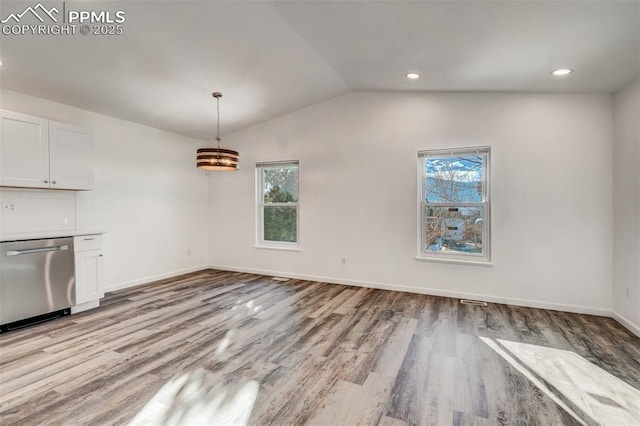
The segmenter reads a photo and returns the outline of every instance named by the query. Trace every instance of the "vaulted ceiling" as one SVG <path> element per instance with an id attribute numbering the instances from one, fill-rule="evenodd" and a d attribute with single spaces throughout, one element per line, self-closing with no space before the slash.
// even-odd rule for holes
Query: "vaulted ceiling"
<path id="1" fill-rule="evenodd" d="M 45 5 L 58 5 L 61 10 L 123 10 L 126 15 L 122 35 L 2 35 L 0 46 L 0 87 L 206 140 L 215 134 L 215 104 L 210 92 L 221 91 L 222 133 L 227 133 L 354 90 L 572 92 L 613 92 L 640 74 L 640 1 L 510 1 L 97 1 L 47 1 Z M 23 11 L 30 1 L 1 1 L 0 18 Z M 560 67 L 572 67 L 576 72 L 568 78 L 552 78 L 550 70 Z M 412 82 L 403 77 L 407 71 L 418 71 L 423 78 Z"/>

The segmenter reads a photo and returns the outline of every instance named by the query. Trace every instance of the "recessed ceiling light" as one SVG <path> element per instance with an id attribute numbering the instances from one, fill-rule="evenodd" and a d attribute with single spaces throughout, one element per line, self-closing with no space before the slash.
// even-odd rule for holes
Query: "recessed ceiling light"
<path id="1" fill-rule="evenodd" d="M 420 78 L 420 74 L 414 72 L 410 72 L 405 74 L 406 78 L 414 80 Z"/>
<path id="2" fill-rule="evenodd" d="M 558 68 L 560 69 L 556 69 L 551 72 L 552 75 L 558 77 L 566 76 L 571 74 L 575 71 L 573 69 L 567 68 Z"/>

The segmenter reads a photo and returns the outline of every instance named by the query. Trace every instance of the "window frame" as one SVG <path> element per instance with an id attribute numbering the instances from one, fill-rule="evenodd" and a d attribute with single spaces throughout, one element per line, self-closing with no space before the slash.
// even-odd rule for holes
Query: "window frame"
<path id="1" fill-rule="evenodd" d="M 255 248 L 261 248 L 296 251 L 300 251 L 300 166 L 298 160 L 289 160 L 285 161 L 256 162 L 256 239 Z M 287 166 L 293 166 L 297 167 L 298 174 L 297 179 L 298 194 L 296 202 L 278 203 L 264 203 L 264 170 L 270 168 L 286 167 Z M 265 207 L 295 207 L 296 211 L 296 242 L 277 241 L 264 240 L 264 211 Z"/>
<path id="2" fill-rule="evenodd" d="M 418 229 L 417 242 L 417 252 L 416 259 L 428 261 L 461 263 L 468 264 L 491 265 L 491 151 L 491 146 L 479 146 L 458 148 L 424 150 L 418 151 L 417 160 L 417 177 L 418 181 L 417 190 L 417 225 Z M 485 157 L 483 166 L 481 202 L 446 202 L 430 203 L 426 201 L 426 173 L 425 160 L 432 158 L 446 158 L 460 156 L 470 156 L 472 155 L 481 155 Z M 429 207 L 456 207 L 460 208 L 471 207 L 483 207 L 482 236 L 483 253 L 444 252 L 430 251 L 426 250 L 426 221 L 424 212 Z"/>

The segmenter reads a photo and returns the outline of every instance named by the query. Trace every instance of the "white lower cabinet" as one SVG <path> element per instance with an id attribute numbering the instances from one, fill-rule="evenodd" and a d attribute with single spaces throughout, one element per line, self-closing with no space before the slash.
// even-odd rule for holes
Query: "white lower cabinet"
<path id="1" fill-rule="evenodd" d="M 104 297 L 104 291 L 102 287 L 102 262 L 103 258 L 102 249 L 102 235 L 86 235 L 82 236 L 74 237 L 75 263 L 76 297 L 76 304 L 72 309 L 72 313 L 81 312 L 85 310 L 94 308 L 99 306 L 99 300 Z"/>

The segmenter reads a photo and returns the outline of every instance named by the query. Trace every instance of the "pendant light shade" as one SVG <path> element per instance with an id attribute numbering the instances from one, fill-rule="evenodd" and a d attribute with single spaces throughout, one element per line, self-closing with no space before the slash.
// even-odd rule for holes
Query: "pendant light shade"
<path id="1" fill-rule="evenodd" d="M 239 153 L 236 151 L 219 148 L 201 148 L 197 150 L 197 167 L 201 169 L 215 171 L 235 171 L 239 169 Z"/>
<path id="2" fill-rule="evenodd" d="M 211 95 L 216 98 L 217 106 L 217 132 L 215 140 L 217 141 L 217 147 L 213 148 L 201 148 L 197 150 L 197 168 L 212 171 L 235 171 L 239 169 L 239 154 L 237 151 L 221 148 L 220 143 L 221 139 L 220 134 L 220 117 L 219 100 L 223 95 L 219 92 L 215 92 Z"/>

